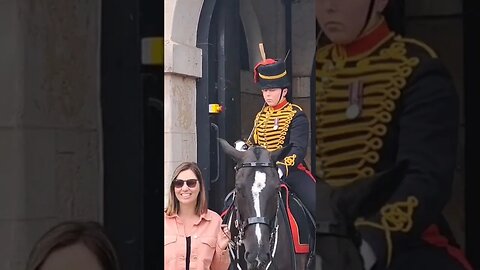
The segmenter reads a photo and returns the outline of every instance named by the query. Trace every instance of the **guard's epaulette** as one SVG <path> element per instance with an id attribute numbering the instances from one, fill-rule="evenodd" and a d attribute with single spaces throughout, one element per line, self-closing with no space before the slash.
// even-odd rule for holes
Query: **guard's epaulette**
<path id="1" fill-rule="evenodd" d="M 303 111 L 303 109 L 299 106 L 295 104 L 291 103 L 292 106 L 297 108 L 298 110 Z"/>
<path id="2" fill-rule="evenodd" d="M 416 47 L 427 53 L 430 57 L 434 58 L 438 58 L 438 56 L 436 52 L 429 46 L 423 42 L 415 39 L 410 38 L 406 38 L 402 36 L 398 35 L 395 38 L 396 41 L 402 42 L 409 45 Z"/>

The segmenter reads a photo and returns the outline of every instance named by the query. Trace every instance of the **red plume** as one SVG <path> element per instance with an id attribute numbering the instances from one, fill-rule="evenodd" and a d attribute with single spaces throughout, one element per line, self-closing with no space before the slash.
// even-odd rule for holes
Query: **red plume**
<path id="1" fill-rule="evenodd" d="M 256 64 L 256 66 L 254 68 L 254 82 L 257 83 L 258 81 L 258 73 L 257 68 L 260 66 L 264 66 L 268 65 L 275 64 L 277 61 L 273 59 L 266 59 Z"/>

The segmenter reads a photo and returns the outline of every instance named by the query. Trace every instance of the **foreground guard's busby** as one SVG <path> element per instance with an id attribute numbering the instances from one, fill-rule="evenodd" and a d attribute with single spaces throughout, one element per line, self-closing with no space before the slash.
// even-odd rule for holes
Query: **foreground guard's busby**
<path id="1" fill-rule="evenodd" d="M 284 88 L 290 88 L 290 80 L 286 68 L 285 62 L 281 59 L 265 59 L 257 64 L 254 69 L 254 79 L 255 83 L 259 83 L 261 89 Z"/>

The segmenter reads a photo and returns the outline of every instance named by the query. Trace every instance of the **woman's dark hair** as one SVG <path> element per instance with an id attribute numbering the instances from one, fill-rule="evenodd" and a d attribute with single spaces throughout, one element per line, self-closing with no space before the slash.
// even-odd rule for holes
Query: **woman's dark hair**
<path id="1" fill-rule="evenodd" d="M 104 270 L 119 270 L 119 263 L 114 248 L 103 229 L 103 228 L 99 223 L 91 221 L 81 222 L 83 221 L 70 221 L 60 223 L 49 230 L 36 242 L 29 256 L 27 264 L 27 270 L 39 270 L 50 254 L 59 249 L 79 243 L 83 244 L 93 253 Z"/>

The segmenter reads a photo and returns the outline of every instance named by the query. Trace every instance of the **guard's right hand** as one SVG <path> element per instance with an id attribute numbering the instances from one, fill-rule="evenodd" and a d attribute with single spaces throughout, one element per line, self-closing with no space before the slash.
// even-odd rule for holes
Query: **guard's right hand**
<path id="1" fill-rule="evenodd" d="M 283 173 L 281 169 L 279 168 L 278 167 L 278 172 L 280 180 L 281 179 L 283 179 Z"/>
<path id="2" fill-rule="evenodd" d="M 376 257 L 373 250 L 370 245 L 366 241 L 362 239 L 362 242 L 360 248 L 360 253 L 362 257 L 364 265 L 364 269 L 368 270 L 372 269 L 376 262 Z"/>
<path id="3" fill-rule="evenodd" d="M 248 149 L 248 145 L 246 144 L 247 143 L 241 140 L 236 140 L 238 141 L 235 141 L 234 145 L 235 149 L 237 149 L 239 151 L 246 151 Z"/>

